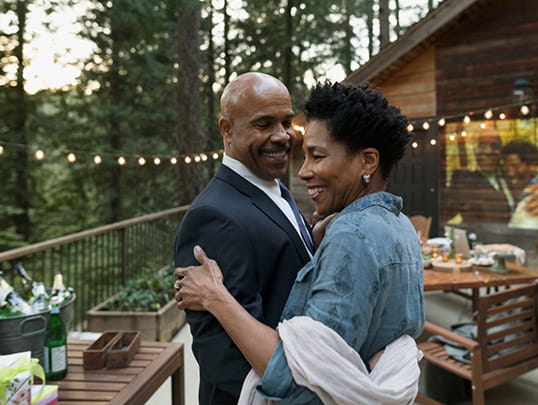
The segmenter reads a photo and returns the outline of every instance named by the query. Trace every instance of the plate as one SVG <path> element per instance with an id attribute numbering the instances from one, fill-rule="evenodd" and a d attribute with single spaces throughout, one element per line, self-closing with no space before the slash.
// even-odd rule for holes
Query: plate
<path id="1" fill-rule="evenodd" d="M 494 264 L 494 259 L 492 258 L 486 257 L 482 257 L 480 258 L 470 258 L 468 261 L 472 264 L 474 265 L 486 267 L 491 266 Z"/>

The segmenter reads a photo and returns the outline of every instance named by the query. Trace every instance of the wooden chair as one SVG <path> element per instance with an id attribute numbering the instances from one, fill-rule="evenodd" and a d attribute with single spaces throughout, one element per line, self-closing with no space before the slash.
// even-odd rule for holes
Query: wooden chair
<path id="1" fill-rule="evenodd" d="M 425 330 L 434 335 L 439 335 L 469 350 L 470 354 L 471 364 L 462 363 L 448 356 L 443 343 L 427 341 L 419 344 L 419 348 L 423 351 L 425 360 L 447 371 L 470 381 L 472 389 L 472 405 L 484 405 L 484 391 L 538 367 L 537 288 L 537 284 L 528 284 L 479 297 L 476 320 L 477 330 L 477 337 L 476 341 L 461 336 L 429 322 L 426 322 Z M 440 403 L 419 393 L 416 401 L 420 404 L 438 404 Z"/>
<path id="2" fill-rule="evenodd" d="M 416 215 L 409 218 L 416 230 L 422 243 L 428 240 L 429 236 L 432 218 L 421 215 Z"/>

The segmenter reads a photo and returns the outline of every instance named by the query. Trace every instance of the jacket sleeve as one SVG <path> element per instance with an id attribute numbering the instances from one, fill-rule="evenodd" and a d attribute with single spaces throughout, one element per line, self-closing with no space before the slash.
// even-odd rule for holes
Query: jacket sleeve
<path id="1" fill-rule="evenodd" d="M 216 260 L 223 273 L 225 285 L 235 298 L 257 319 L 262 321 L 262 306 L 253 245 L 249 236 L 239 222 L 210 207 L 197 207 L 189 211 L 184 218 L 177 233 L 175 243 L 175 266 L 185 266 L 196 264 L 192 250 L 197 243 L 204 249 L 209 257 Z M 199 364 L 202 377 L 222 390 L 238 396 L 244 379 L 251 367 L 214 317 L 207 312 L 187 311 L 187 318 L 193 337 L 193 352 Z"/>

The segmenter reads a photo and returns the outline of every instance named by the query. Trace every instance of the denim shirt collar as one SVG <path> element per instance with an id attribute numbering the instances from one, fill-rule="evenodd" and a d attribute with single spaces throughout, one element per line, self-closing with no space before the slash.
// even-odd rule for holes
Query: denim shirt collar
<path id="1" fill-rule="evenodd" d="M 361 211 L 375 205 L 381 206 L 392 212 L 396 215 L 399 215 L 403 207 L 403 199 L 400 197 L 387 192 L 376 192 L 374 193 L 368 194 L 354 201 L 343 209 L 341 213 L 343 214 L 347 212 Z"/>

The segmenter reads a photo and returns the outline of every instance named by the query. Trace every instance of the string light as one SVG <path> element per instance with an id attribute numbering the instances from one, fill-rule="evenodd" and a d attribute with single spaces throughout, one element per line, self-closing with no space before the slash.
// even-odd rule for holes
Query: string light
<path id="1" fill-rule="evenodd" d="M 117 159 L 117 163 L 121 166 L 125 165 L 126 164 L 126 160 L 123 156 L 119 156 Z"/>
<path id="2" fill-rule="evenodd" d="M 201 161 L 201 159 L 199 155 L 195 155 L 194 157 L 194 161 L 197 163 Z"/>
<path id="3" fill-rule="evenodd" d="M 184 159 L 184 161 L 186 164 L 190 164 L 192 161 L 191 157 L 190 156 L 186 156 Z"/>
<path id="4" fill-rule="evenodd" d="M 491 119 L 493 116 L 493 111 L 490 109 L 489 109 L 484 113 L 484 117 L 487 119 Z"/>
<path id="5" fill-rule="evenodd" d="M 466 115 L 463 120 L 463 121 L 465 124 L 469 124 L 471 121 L 471 119 L 469 115 Z"/>
<path id="6" fill-rule="evenodd" d="M 67 155 L 67 159 L 69 163 L 73 163 L 76 162 L 77 158 L 77 157 L 74 153 L 70 153 Z"/>
<path id="7" fill-rule="evenodd" d="M 430 124 L 426 121 L 425 121 L 422 126 L 424 130 L 428 130 L 430 128 Z"/>
<path id="8" fill-rule="evenodd" d="M 410 123 L 407 127 L 407 131 L 410 133 L 413 132 L 414 128 L 415 127 L 411 124 Z"/>
<path id="9" fill-rule="evenodd" d="M 526 115 L 528 115 L 530 112 L 530 108 L 526 105 L 522 105 L 520 109 L 521 114 Z"/>
<path id="10" fill-rule="evenodd" d="M 4 152 L 4 148 L 1 144 L 0 146 L 0 154 L 1 156 Z"/>
<path id="11" fill-rule="evenodd" d="M 483 129 L 487 128 L 486 127 L 486 123 L 485 122 L 481 122 L 480 124 L 480 128 Z"/>
<path id="12" fill-rule="evenodd" d="M 463 130 L 461 133 L 462 138 L 463 137 L 466 137 L 467 135 L 467 131 Z"/>
<path id="13" fill-rule="evenodd" d="M 159 157 L 155 157 L 153 160 L 154 165 L 157 166 L 161 164 L 161 159 Z"/>
<path id="14" fill-rule="evenodd" d="M 44 151 L 39 149 L 40 150 L 35 151 L 34 155 L 37 160 L 43 160 L 45 157 L 45 153 Z"/>
<path id="15" fill-rule="evenodd" d="M 215 151 L 212 155 L 212 157 L 215 161 L 216 160 L 219 158 L 219 154 L 216 152 Z"/>
<path id="16" fill-rule="evenodd" d="M 95 155 L 93 158 L 94 163 L 97 165 L 98 165 L 102 163 L 102 159 L 100 155 Z"/>
<path id="17" fill-rule="evenodd" d="M 176 165 L 177 163 L 177 159 L 176 157 L 172 157 L 170 158 L 170 162 L 172 165 Z"/>
<path id="18" fill-rule="evenodd" d="M 207 162 L 208 158 L 206 154 L 205 153 L 201 153 L 203 154 L 200 154 L 201 160 L 205 162 L 206 160 Z"/>
<path id="19" fill-rule="evenodd" d="M 506 119 L 506 114 L 504 113 L 500 113 L 499 115 L 499 119 L 503 120 Z"/>
<path id="20" fill-rule="evenodd" d="M 139 157 L 137 162 L 138 162 L 139 165 L 142 166 L 146 164 L 146 161 L 144 157 Z"/>
<path id="21" fill-rule="evenodd" d="M 452 134 L 449 136 L 449 140 L 451 141 L 455 141 L 456 137 L 456 135 Z"/>
<path id="22" fill-rule="evenodd" d="M 443 117 L 444 118 L 440 118 L 438 122 L 438 124 L 440 127 L 444 127 L 446 123 L 446 119 Z"/>
<path id="23" fill-rule="evenodd" d="M 414 141 L 414 143 L 413 141 L 411 145 L 412 147 L 412 148 L 416 149 L 418 146 L 418 142 Z"/>
<path id="24" fill-rule="evenodd" d="M 433 146 L 437 144 L 437 140 L 435 139 L 431 139 L 430 142 L 431 145 Z"/>

